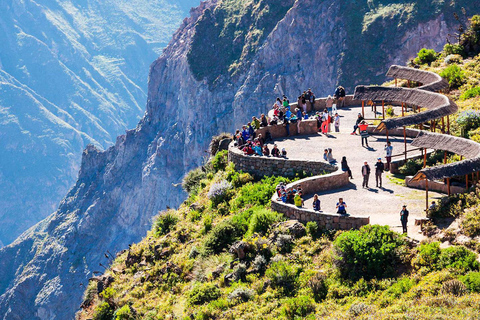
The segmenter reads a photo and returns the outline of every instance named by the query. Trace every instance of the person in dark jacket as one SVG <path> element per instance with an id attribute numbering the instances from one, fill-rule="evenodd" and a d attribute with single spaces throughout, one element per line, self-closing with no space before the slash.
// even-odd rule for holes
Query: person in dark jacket
<path id="1" fill-rule="evenodd" d="M 353 179 L 352 173 L 349 167 L 345 156 L 342 157 L 341 165 L 342 171 L 347 172 L 348 172 L 349 178 L 352 179 Z"/>
<path id="2" fill-rule="evenodd" d="M 368 184 L 370 172 L 371 171 L 369 166 L 367 162 L 368 161 L 365 161 L 363 167 L 362 165 L 362 170 L 363 182 L 362 184 L 363 188 L 369 188 Z"/>
<path id="3" fill-rule="evenodd" d="M 407 227 L 409 212 L 406 207 L 406 205 L 404 205 L 400 213 L 400 220 L 402 224 L 403 233 L 407 233 Z"/>
<path id="4" fill-rule="evenodd" d="M 344 107 L 345 96 L 346 94 L 345 90 L 342 86 L 338 86 L 335 91 L 334 95 L 336 100 L 337 100 L 337 107 Z"/>
<path id="5" fill-rule="evenodd" d="M 377 161 L 377 163 L 375 163 L 375 171 L 376 183 L 376 187 L 378 187 L 382 188 L 382 175 L 384 171 L 384 165 L 380 158 L 378 158 Z"/>
<path id="6" fill-rule="evenodd" d="M 351 134 L 351 135 L 355 135 L 359 125 L 364 119 L 361 113 L 358 113 L 358 116 L 355 124 L 353 129 L 354 129 L 352 133 Z"/>
<path id="7" fill-rule="evenodd" d="M 319 199 L 318 200 L 318 195 L 316 194 L 314 195 L 313 204 L 313 210 L 316 211 L 320 211 L 321 209 L 321 203 Z"/>
<path id="8" fill-rule="evenodd" d="M 280 157 L 280 151 L 275 143 L 274 146 L 271 151 L 271 155 L 274 157 Z"/>

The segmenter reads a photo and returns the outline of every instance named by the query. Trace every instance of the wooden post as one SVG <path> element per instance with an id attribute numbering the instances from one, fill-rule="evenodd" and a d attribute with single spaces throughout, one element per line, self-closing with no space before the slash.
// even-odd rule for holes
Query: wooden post
<path id="1" fill-rule="evenodd" d="M 408 88 L 412 87 L 411 86 L 411 81 L 409 80 L 407 80 Z"/>
<path id="2" fill-rule="evenodd" d="M 451 135 L 450 134 L 450 126 L 449 115 L 447 115 L 447 134 Z"/>
<path id="3" fill-rule="evenodd" d="M 386 130 L 386 141 L 388 144 L 389 140 L 389 136 L 388 127 Z"/>
<path id="4" fill-rule="evenodd" d="M 364 108 L 365 102 L 362 100 L 362 115 L 365 119 Z"/>
<path id="5" fill-rule="evenodd" d="M 468 173 L 466 176 L 466 189 L 468 192 L 468 180 L 469 182 L 468 177 Z"/>
<path id="6" fill-rule="evenodd" d="M 404 141 L 405 157 L 405 162 L 407 159 L 407 149 L 406 134 L 406 128 L 405 126 L 403 127 L 404 131 Z"/>
<path id="7" fill-rule="evenodd" d="M 427 155 L 427 151 L 425 147 L 424 149 L 424 163 L 423 168 L 427 167 L 426 166 Z"/>
<path id="8" fill-rule="evenodd" d="M 426 212 L 428 212 L 429 204 L 428 186 L 428 178 L 425 179 L 426 193 Z"/>
<path id="9" fill-rule="evenodd" d="M 442 133 L 445 134 L 445 124 L 444 117 L 442 117 Z"/>
<path id="10" fill-rule="evenodd" d="M 395 87 L 397 87 L 397 78 L 395 78 Z"/>
<path id="11" fill-rule="evenodd" d="M 384 100 L 382 100 L 382 110 L 383 120 L 385 120 L 385 107 Z"/>
<path id="12" fill-rule="evenodd" d="M 404 115 L 404 104 L 403 101 L 401 107 L 402 105 L 402 118 Z"/>

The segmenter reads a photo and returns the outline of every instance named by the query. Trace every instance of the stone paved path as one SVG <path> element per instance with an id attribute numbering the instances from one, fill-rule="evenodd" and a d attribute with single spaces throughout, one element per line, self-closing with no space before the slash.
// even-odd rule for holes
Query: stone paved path
<path id="1" fill-rule="evenodd" d="M 388 177 L 391 173 L 383 173 L 383 188 L 375 188 L 374 165 L 378 157 L 382 157 L 382 161 L 385 162 L 385 153 L 384 148 L 386 141 L 385 136 L 369 136 L 369 149 L 361 147 L 361 138 L 357 135 L 350 135 L 358 113 L 361 112 L 361 107 L 350 107 L 338 110 L 341 117 L 340 133 L 332 132 L 327 136 L 321 134 L 309 136 L 297 136 L 286 139 L 279 139 L 274 142 L 281 148 L 286 148 L 289 159 L 306 159 L 319 160 L 323 159 L 323 149 L 332 147 L 334 156 L 339 163 L 344 155 L 346 157 L 354 178 L 349 185 L 341 189 L 318 193 L 321 201 L 322 209 L 327 212 L 336 212 L 335 207 L 339 197 L 343 197 L 348 206 L 347 212 L 353 215 L 364 216 L 370 216 L 370 224 L 390 225 L 397 233 L 402 231 L 399 216 L 402 205 L 406 204 L 410 214 L 408 225 L 408 235 L 419 240 L 423 239 L 418 227 L 414 225 L 415 217 L 425 217 L 425 191 L 408 188 L 393 182 Z M 372 170 L 369 185 L 370 189 L 362 189 L 362 182 L 361 167 L 364 161 L 368 162 Z M 389 137 L 393 147 L 393 155 L 404 151 L 403 137 Z M 305 206 L 311 208 L 313 194 L 305 195 Z M 433 192 L 429 192 L 430 201 L 437 199 L 443 195 Z M 372 118 L 374 114 L 368 111 L 365 117 Z"/>

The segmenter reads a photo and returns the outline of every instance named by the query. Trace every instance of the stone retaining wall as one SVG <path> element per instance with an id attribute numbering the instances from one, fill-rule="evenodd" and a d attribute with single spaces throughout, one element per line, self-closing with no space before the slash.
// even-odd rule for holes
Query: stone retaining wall
<path id="1" fill-rule="evenodd" d="M 257 177 L 270 176 L 274 175 L 279 176 L 294 177 L 297 172 L 304 172 L 310 175 L 320 175 L 326 172 L 332 172 L 337 170 L 337 167 L 321 161 L 303 160 L 292 160 L 287 158 L 265 157 L 267 156 L 244 155 L 243 152 L 236 147 L 232 143 L 229 148 L 228 155 L 228 161 L 234 163 L 236 170 L 247 172 Z"/>
<path id="2" fill-rule="evenodd" d="M 335 213 L 317 212 L 307 208 L 299 208 L 293 205 L 284 203 L 278 199 L 275 193 L 271 200 L 271 206 L 272 210 L 282 213 L 288 218 L 298 220 L 303 223 L 313 221 L 317 223 L 320 228 L 342 230 L 357 229 L 370 223 L 369 217 L 339 215 Z M 305 194 L 310 194 L 322 191 L 336 189 L 349 184 L 348 174 L 341 171 L 337 171 L 327 175 L 306 178 L 298 181 L 291 184 L 287 185 L 287 189 L 297 187 L 301 184 L 302 190 Z M 311 203 L 306 203 L 306 207 L 311 207 Z"/>

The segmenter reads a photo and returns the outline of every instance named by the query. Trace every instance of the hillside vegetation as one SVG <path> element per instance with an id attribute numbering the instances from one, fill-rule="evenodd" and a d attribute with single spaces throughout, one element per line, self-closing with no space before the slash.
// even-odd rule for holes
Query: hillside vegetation
<path id="1" fill-rule="evenodd" d="M 176 210 L 169 210 L 160 214 L 146 238 L 119 255 L 105 273 L 91 281 L 86 291 L 79 319 L 298 319 L 302 318 L 413 319 L 476 319 L 480 310 L 480 274 L 476 254 L 461 245 L 442 249 L 439 242 L 426 242 L 416 247 L 408 239 L 385 226 L 369 225 L 355 231 L 320 231 L 315 223 L 309 223 L 303 228 L 291 228 L 291 223 L 283 223 L 284 218 L 269 209 L 269 202 L 277 183 L 287 179 L 270 177 L 255 182 L 249 174 L 236 172 L 232 164 L 227 164 L 226 151 L 221 151 L 202 169 L 197 169 L 189 173 L 184 180 L 184 188 L 189 191 L 189 198 Z"/>

